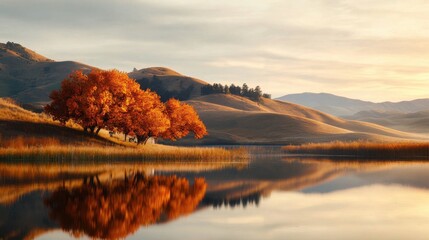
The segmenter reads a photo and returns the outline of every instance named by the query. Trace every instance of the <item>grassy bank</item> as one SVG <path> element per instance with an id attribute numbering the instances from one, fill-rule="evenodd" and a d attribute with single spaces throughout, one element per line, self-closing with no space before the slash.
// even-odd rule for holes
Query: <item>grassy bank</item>
<path id="1" fill-rule="evenodd" d="M 49 161 L 122 161 L 128 160 L 139 161 L 235 161 L 248 159 L 248 153 L 243 149 L 227 150 L 223 148 L 209 148 L 175 147 L 149 144 L 145 146 L 136 146 L 136 144 L 125 141 L 120 136 L 110 137 L 107 131 L 101 131 L 99 136 L 94 136 L 85 132 L 76 124 L 70 123 L 64 126 L 52 120 L 52 118 L 44 114 L 39 114 L 28 111 L 22 108 L 11 100 L 0 98 L 0 160 L 32 162 Z"/>
<path id="2" fill-rule="evenodd" d="M 324 155 L 347 156 L 371 158 L 379 158 L 383 159 L 387 158 L 398 159 L 414 158 L 421 159 L 429 159 L 429 143 L 425 142 L 391 142 L 383 143 L 360 141 L 348 142 L 334 141 L 336 142 L 322 143 L 310 143 L 306 144 L 285 146 L 282 148 L 286 153 L 295 154 L 307 154 Z"/>
<path id="3" fill-rule="evenodd" d="M 38 161 L 112 161 L 203 161 L 244 161 L 249 158 L 246 149 L 238 149 L 228 150 L 221 148 L 208 148 L 186 147 L 174 147 L 159 145 L 152 145 L 135 147 L 113 146 L 78 146 L 68 145 L 64 146 L 54 145 L 48 146 L 30 146 L 14 148 L 0 148 L 0 160 L 33 162 Z"/>

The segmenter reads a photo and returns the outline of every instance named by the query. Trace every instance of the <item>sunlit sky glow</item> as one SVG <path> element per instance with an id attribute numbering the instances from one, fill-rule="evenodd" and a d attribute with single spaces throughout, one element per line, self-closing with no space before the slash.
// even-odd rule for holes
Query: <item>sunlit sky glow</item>
<path id="1" fill-rule="evenodd" d="M 81 1 L 53 0 L 1 0 L 0 5 L 0 42 L 14 41 L 55 60 L 72 60 L 107 69 L 116 68 L 126 71 L 154 66 L 166 66 L 185 74 L 212 82 L 258 85 L 275 97 L 290 93 L 305 92 L 326 92 L 349 97 L 375 101 L 395 101 L 429 97 L 429 0 L 374 0 L 219 0 L 215 1 L 181 0 L 132 1 L 128 0 L 89 0 Z"/>

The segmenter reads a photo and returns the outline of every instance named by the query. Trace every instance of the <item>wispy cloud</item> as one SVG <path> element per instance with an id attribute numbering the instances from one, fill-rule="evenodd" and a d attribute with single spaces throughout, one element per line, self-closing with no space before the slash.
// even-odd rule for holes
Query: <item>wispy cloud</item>
<path id="1" fill-rule="evenodd" d="M 0 2 L 0 41 L 13 41 L 21 43 L 51 58 L 58 60 L 74 60 L 105 68 L 117 68 L 128 71 L 134 67 L 141 68 L 151 66 L 168 66 L 186 74 L 210 81 L 244 83 L 262 86 L 264 90 L 278 96 L 288 93 L 305 91 L 326 92 L 371 100 L 399 100 L 428 96 L 429 40 L 429 2 L 422 0 L 398 1 L 382 0 L 378 1 L 324 0 L 283 1 L 277 0 L 258 1 L 254 0 L 224 0 L 203 2 L 195 0 L 169 1 L 93 0 L 80 1 L 48 0 L 15 1 L 4 0 Z"/>

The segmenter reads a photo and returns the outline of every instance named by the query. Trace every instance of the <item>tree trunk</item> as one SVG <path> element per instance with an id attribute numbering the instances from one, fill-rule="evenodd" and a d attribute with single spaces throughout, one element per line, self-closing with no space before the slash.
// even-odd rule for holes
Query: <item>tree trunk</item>
<path id="1" fill-rule="evenodd" d="M 143 145 L 147 145 L 146 144 L 150 137 L 146 137 L 143 143 Z"/>
<path id="2" fill-rule="evenodd" d="M 137 145 L 144 143 L 142 144 L 145 145 L 148 138 L 147 136 L 136 136 L 137 140 Z"/>
<path id="3" fill-rule="evenodd" d="M 128 134 L 124 133 L 124 140 L 126 143 L 127 139 L 127 135 Z"/>
<path id="4" fill-rule="evenodd" d="M 95 133 L 95 135 L 98 135 L 101 129 L 101 127 L 98 127 L 98 128 Z"/>

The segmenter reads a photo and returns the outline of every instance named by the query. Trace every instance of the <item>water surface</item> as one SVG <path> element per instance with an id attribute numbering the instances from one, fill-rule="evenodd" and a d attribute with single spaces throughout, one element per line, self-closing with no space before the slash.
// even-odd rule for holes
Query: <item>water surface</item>
<path id="1" fill-rule="evenodd" d="M 154 239 L 378 239 L 426 239 L 429 232 L 429 164 L 416 161 L 395 161 L 353 160 L 321 158 L 289 157 L 273 152 L 254 155 L 250 163 L 148 164 L 137 163 L 69 165 L 0 164 L 0 239 L 73 239 L 78 237 L 82 239 L 101 238 Z"/>

